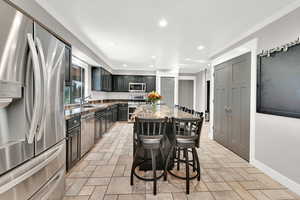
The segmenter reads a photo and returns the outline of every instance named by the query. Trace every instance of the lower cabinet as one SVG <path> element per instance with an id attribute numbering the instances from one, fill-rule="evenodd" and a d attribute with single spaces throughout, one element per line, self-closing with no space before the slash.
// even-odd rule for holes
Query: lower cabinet
<path id="1" fill-rule="evenodd" d="M 118 121 L 128 121 L 128 104 L 119 104 L 118 111 Z"/>
<path id="2" fill-rule="evenodd" d="M 89 114 L 75 117 L 66 121 L 67 129 L 67 140 L 67 171 L 69 171 L 94 144 L 112 127 L 115 122 L 120 121 L 128 121 L 128 103 L 123 103 L 118 105 L 113 105 L 103 110 L 98 111 L 94 114 Z"/>
<path id="3" fill-rule="evenodd" d="M 68 171 L 80 160 L 81 154 L 80 150 L 81 142 L 81 130 L 80 132 L 81 127 L 79 126 L 77 127 L 72 129 L 68 131 L 67 136 L 67 171 Z"/>

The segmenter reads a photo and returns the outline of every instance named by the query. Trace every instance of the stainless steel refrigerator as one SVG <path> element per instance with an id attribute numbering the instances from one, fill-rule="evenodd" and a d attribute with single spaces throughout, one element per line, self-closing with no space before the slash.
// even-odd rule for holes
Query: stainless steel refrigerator
<path id="1" fill-rule="evenodd" d="M 69 62 L 70 51 L 66 49 L 66 45 L 30 18 L 2 0 L 0 0 L 0 121 L 0 200 L 26 200 L 30 199 L 57 200 L 62 199 L 64 194 L 64 179 L 66 158 L 65 145 L 65 126 L 63 100 L 64 90 L 65 69 Z"/>

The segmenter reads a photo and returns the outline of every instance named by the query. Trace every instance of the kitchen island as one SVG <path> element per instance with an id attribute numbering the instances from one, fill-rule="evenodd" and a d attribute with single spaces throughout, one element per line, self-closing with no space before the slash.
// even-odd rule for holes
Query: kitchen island
<path id="1" fill-rule="evenodd" d="M 152 105 L 148 104 L 146 105 L 142 105 L 138 107 L 137 108 L 133 114 L 133 116 L 132 114 L 133 121 L 135 117 L 144 118 L 150 118 L 154 119 L 163 118 L 167 117 L 169 119 L 169 123 L 173 117 L 176 118 L 196 118 L 195 116 L 191 114 L 180 110 L 176 108 L 175 107 L 171 108 L 165 105 Z"/>
<path id="2" fill-rule="evenodd" d="M 176 108 L 175 107 L 171 108 L 165 105 L 152 105 L 148 104 L 146 105 L 142 105 L 138 107 L 135 111 L 132 116 L 132 120 L 133 122 L 136 117 L 141 118 L 157 119 L 162 118 L 168 118 L 168 122 L 166 130 L 166 134 L 163 140 L 162 145 L 163 152 L 165 159 L 167 156 L 171 148 L 171 144 L 173 143 L 175 139 L 175 135 L 173 133 L 172 122 L 172 118 L 180 118 L 182 119 L 187 118 L 191 119 L 192 118 L 198 118 L 193 115 L 189 113 L 180 110 Z M 147 159 L 148 161 L 143 163 L 140 167 L 141 170 L 151 170 L 152 168 L 150 152 L 146 150 L 139 148 L 140 149 L 138 153 L 139 157 L 142 157 Z M 163 161 L 161 156 L 159 155 L 157 159 L 157 169 L 161 171 L 164 167 L 164 161 Z M 136 127 L 134 127 L 133 140 L 133 147 L 134 151 L 133 156 L 137 148 L 136 147 L 135 133 Z M 169 167 L 169 168 L 173 168 L 174 164 L 173 160 L 174 156 L 172 154 L 171 159 L 171 161 Z"/>

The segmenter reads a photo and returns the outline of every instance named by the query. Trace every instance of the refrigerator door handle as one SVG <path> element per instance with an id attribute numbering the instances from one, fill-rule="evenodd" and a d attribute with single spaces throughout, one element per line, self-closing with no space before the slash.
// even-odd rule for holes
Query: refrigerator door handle
<path id="1" fill-rule="evenodd" d="M 42 101 L 43 101 L 42 109 L 40 119 L 41 117 L 40 127 L 37 135 L 36 138 L 39 141 L 41 138 L 44 131 L 46 111 L 46 106 L 47 104 L 46 99 L 48 99 L 48 78 L 46 65 L 44 52 L 43 49 L 42 44 L 39 38 L 37 36 L 36 39 L 36 43 L 38 55 L 40 56 L 41 66 L 41 68 L 44 80 L 43 81 L 43 97 L 44 97 Z"/>
<path id="2" fill-rule="evenodd" d="M 30 126 L 29 133 L 27 136 L 28 143 L 31 144 L 34 142 L 34 137 L 37 131 L 38 131 L 42 104 L 42 89 L 43 81 L 41 77 L 40 67 L 38 57 L 37 51 L 34 43 L 33 36 L 30 32 L 28 35 L 27 33 L 27 39 L 29 46 L 32 59 L 33 63 L 33 68 L 35 83 L 39 83 L 34 85 L 35 89 L 34 105 L 33 112 L 32 121 Z"/>
<path id="3" fill-rule="evenodd" d="M 0 194 L 1 194 L 13 188 L 17 185 L 35 174 L 46 166 L 57 157 L 61 154 L 64 149 L 64 145 L 61 145 L 57 146 L 48 152 L 47 151 L 47 155 L 44 155 L 45 159 L 43 161 L 31 168 L 31 170 L 27 171 L 24 173 L 16 176 L 16 177 L 6 184 L 5 184 L 1 186 L 0 184 Z"/>

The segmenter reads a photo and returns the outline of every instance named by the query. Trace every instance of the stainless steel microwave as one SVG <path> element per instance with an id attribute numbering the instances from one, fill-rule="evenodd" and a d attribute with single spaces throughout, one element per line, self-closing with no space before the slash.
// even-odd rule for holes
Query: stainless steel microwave
<path id="1" fill-rule="evenodd" d="M 146 92 L 146 83 L 129 83 L 129 92 Z"/>

